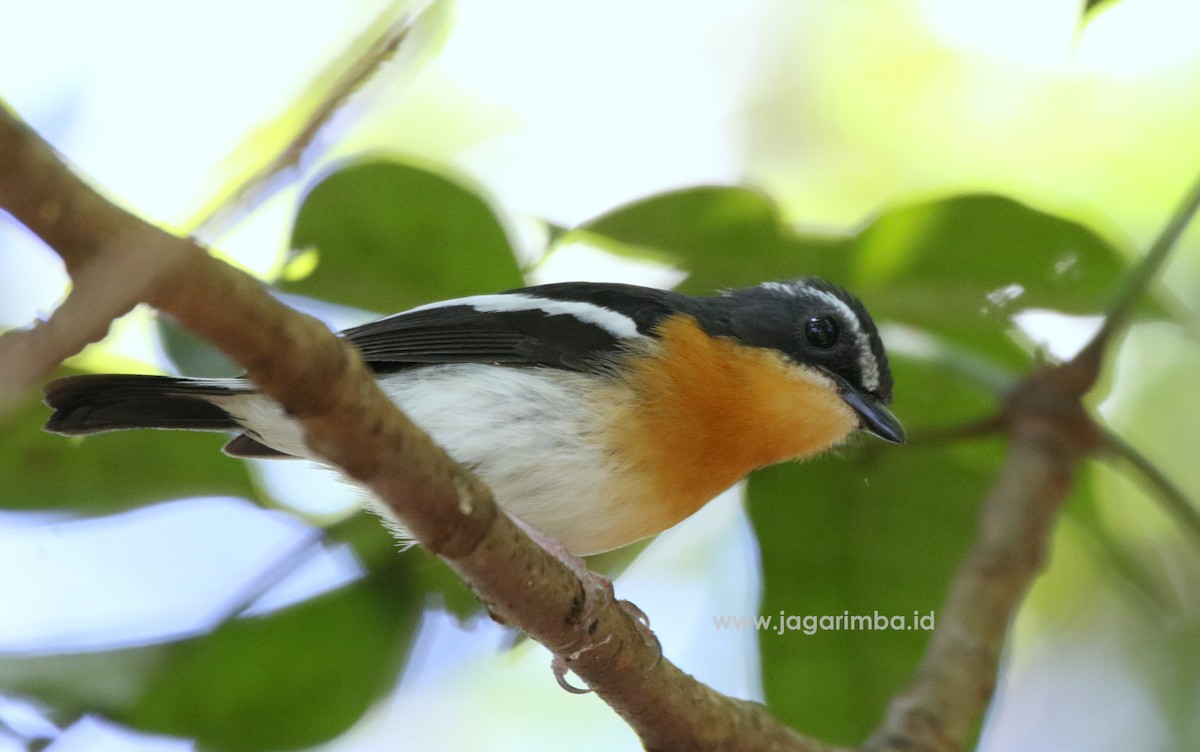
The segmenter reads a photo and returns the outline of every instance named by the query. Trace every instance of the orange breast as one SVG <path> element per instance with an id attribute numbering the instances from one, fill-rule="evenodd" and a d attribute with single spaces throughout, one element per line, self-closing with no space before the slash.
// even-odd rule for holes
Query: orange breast
<path id="1" fill-rule="evenodd" d="M 832 382 L 821 374 L 788 361 L 781 353 L 742 345 L 728 338 L 713 338 L 702 331 L 693 317 L 681 315 L 670 318 L 659 328 L 660 339 L 652 353 L 632 356 L 632 368 L 620 384 L 617 413 L 603 442 L 614 450 L 626 471 L 627 502 L 644 506 L 638 513 L 647 528 L 638 537 L 659 532 L 688 516 L 754 469 L 786 460 L 812 456 L 843 440 L 857 425 L 857 416 L 839 397 Z"/>

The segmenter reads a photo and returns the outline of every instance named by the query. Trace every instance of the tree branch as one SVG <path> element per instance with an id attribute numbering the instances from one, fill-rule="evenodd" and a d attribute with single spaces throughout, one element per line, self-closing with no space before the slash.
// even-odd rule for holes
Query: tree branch
<path id="1" fill-rule="evenodd" d="M 1195 546 L 1200 550 L 1200 513 L 1195 505 L 1179 487 L 1159 468 L 1147 457 L 1117 434 L 1105 431 L 1105 450 L 1129 464 L 1139 475 L 1165 512 L 1175 519 L 1177 523 Z"/>
<path id="2" fill-rule="evenodd" d="M 48 321 L 36 323 L 31 329 L 6 332 L 0 339 L 0 416 L 4 415 L 27 390 L 44 379 L 61 361 L 104 337 L 112 321 L 132 309 L 151 279 L 165 272 L 170 259 L 154 254 L 126 234 L 129 229 L 101 210 L 112 205 L 94 190 L 78 191 L 79 179 L 60 168 L 60 157 L 10 114 L 0 101 L 0 205 L 32 229 L 36 224 L 48 245 L 65 250 L 60 252 L 75 283 L 66 300 L 56 309 Z M 121 248 L 126 263 L 118 264 L 107 258 L 99 238 Z M 80 219 L 108 224 L 86 225 Z"/>
<path id="3" fill-rule="evenodd" d="M 1130 324 L 1136 305 L 1141 301 L 1164 266 L 1171 252 L 1200 208 L 1200 175 L 1195 181 L 1147 253 L 1126 279 L 1125 283 L 1110 307 L 1101 328 L 1075 359 L 1090 359 L 1094 362 L 1097 376 L 1104 351 L 1115 335 Z"/>
<path id="4" fill-rule="evenodd" d="M 1072 488 L 1075 465 L 1100 445 L 1100 432 L 1072 390 L 1077 381 L 1068 364 L 1034 373 L 1006 400 L 1002 420 L 1012 443 L 1003 469 L 982 505 L 979 533 L 954 578 L 925 655 L 910 685 L 891 701 L 884 722 L 864 746 L 873 752 L 927 750 L 931 752 L 956 752 L 964 748 L 979 717 L 991 699 L 1007 628 L 1046 559 L 1049 541 L 1057 515 Z"/>
<path id="5" fill-rule="evenodd" d="M 889 750 L 949 752 L 963 749 L 977 720 L 991 698 L 1007 628 L 1046 559 L 1054 522 L 1073 485 L 1074 470 L 1083 459 L 1106 447 L 1119 449 L 1121 445 L 1105 435 L 1081 402 L 1096 382 L 1113 337 L 1129 324 L 1134 309 L 1165 263 L 1167 257 L 1200 206 L 1200 180 L 1192 188 L 1148 252 L 1129 277 L 1111 307 L 1100 331 L 1071 361 L 1032 372 L 1006 399 L 997 420 L 1012 442 L 1002 472 L 983 503 L 979 533 L 952 582 L 931 642 L 911 684 L 891 701 L 884 722 L 864 746 L 873 752 Z"/>
<path id="6" fill-rule="evenodd" d="M 725 697 L 684 674 L 645 642 L 633 618 L 612 603 L 584 614 L 585 587 L 569 569 L 541 549 L 498 510 L 487 488 L 445 454 L 379 391 L 360 357 L 315 320 L 287 308 L 269 296 L 259 282 L 208 256 L 198 244 L 166 233 L 117 208 L 73 175 L 44 141 L 4 110 L 0 110 L 0 204 L 61 254 L 77 287 L 48 324 L 0 338 L 0 371 L 19 387 L 33 382 L 63 357 L 101 336 L 112 320 L 141 299 L 169 314 L 240 363 L 264 393 L 281 403 L 302 425 L 310 448 L 387 503 L 423 545 L 449 562 L 499 620 L 522 629 L 561 658 L 633 727 L 649 750 L 833 750 L 780 725 L 762 706 Z M 868 750 L 962 750 L 991 694 L 1007 627 L 1046 558 L 1053 522 L 1070 491 L 1077 463 L 1105 445 L 1105 438 L 1081 403 L 1095 382 L 1107 350 L 1200 203 L 1198 183 L 1117 299 L 1100 333 L 1073 361 L 1035 371 L 1008 396 L 996 422 L 1012 441 L 1003 471 L 983 504 L 980 532 L 953 581 L 928 651 L 910 686 L 893 699 L 883 723 L 865 745 Z"/>
<path id="7" fill-rule="evenodd" d="M 0 205 L 60 254 L 78 287 L 93 285 L 85 270 L 102 265 L 124 273 L 148 264 L 130 286 L 131 293 L 165 312 L 236 360 L 264 393 L 277 401 L 302 425 L 309 448 L 387 503 L 422 545 L 446 560 L 499 619 L 523 630 L 559 656 L 633 727 L 649 750 L 831 750 L 825 745 L 802 737 L 776 721 L 761 705 L 725 697 L 687 676 L 646 643 L 632 617 L 610 602 L 590 614 L 583 613 L 584 587 L 571 571 L 524 535 L 496 506 L 488 489 L 441 450 L 381 393 L 360 357 L 320 323 L 279 303 L 254 279 L 213 258 L 192 241 L 172 236 L 113 205 L 75 176 L 33 131 L 4 110 L 0 112 Z M 86 336 L 72 336 L 46 349 L 57 354 L 82 345 L 108 324 L 120 305 L 103 310 Z M 29 331 L 29 337 L 49 337 L 47 326 Z"/>

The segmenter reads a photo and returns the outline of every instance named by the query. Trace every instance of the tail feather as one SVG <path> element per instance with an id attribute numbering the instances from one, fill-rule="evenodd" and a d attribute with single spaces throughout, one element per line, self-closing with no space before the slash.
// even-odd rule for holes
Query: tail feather
<path id="1" fill-rule="evenodd" d="M 65 435 L 77 435 L 129 428 L 168 428 L 198 430 L 235 430 L 240 427 L 226 411 L 212 402 L 210 398 L 254 391 L 246 382 L 236 379 L 196 379 L 142 375 L 101 374 L 66 377 L 50 383 L 45 390 L 45 402 L 55 410 L 45 425 L 46 430 Z"/>

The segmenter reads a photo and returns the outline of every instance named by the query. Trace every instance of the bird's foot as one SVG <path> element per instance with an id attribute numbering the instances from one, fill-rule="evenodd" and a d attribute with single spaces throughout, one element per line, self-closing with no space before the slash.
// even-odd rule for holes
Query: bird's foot
<path id="1" fill-rule="evenodd" d="M 515 515 L 508 514 L 514 523 L 542 548 L 572 571 L 580 581 L 583 591 L 583 598 L 574 615 L 575 622 L 580 625 L 587 624 L 589 632 L 595 628 L 595 618 L 599 611 L 610 603 L 614 603 L 632 618 L 644 643 L 655 650 L 659 661 L 662 656 L 661 642 L 651 630 L 649 618 L 642 609 L 630 601 L 616 598 L 612 580 L 606 576 L 590 570 L 584 560 L 567 549 L 561 541 L 544 533 Z M 566 679 L 569 663 L 575 660 L 587 650 L 598 646 L 591 646 L 566 657 L 556 655 L 551 663 L 558 684 L 566 691 L 577 694 L 586 694 L 592 690 L 571 685 Z M 610 641 L 610 637 L 600 644 Z"/>

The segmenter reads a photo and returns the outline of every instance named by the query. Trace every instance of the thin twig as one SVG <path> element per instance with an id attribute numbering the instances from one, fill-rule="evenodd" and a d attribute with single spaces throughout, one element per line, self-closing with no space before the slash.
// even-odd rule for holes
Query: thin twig
<path id="1" fill-rule="evenodd" d="M 97 261 L 95 254 L 65 259 L 75 283 L 66 299 L 45 322 L 37 322 L 30 328 L 5 332 L 0 339 L 0 417 L 13 408 L 26 392 L 66 359 L 106 335 L 113 320 L 133 309 L 149 282 L 167 269 L 171 261 L 130 243 L 128 268 Z M 0 207 L 7 208 L 19 221 L 22 216 L 35 216 L 52 242 L 71 247 L 93 247 L 96 241 L 75 223 L 80 213 L 88 214 L 107 201 L 94 192 L 74 202 L 60 200 L 61 194 L 80 181 L 73 176 L 63 177 L 57 156 L 51 149 L 35 147 L 36 135 L 0 104 Z M 125 241 L 120 226 L 110 225 L 100 229 L 119 243 Z"/>
<path id="2" fill-rule="evenodd" d="M 928 649 L 910 685 L 892 699 L 885 720 L 864 747 L 872 752 L 956 752 L 962 750 L 978 717 L 991 699 L 1000 655 L 1009 624 L 1044 562 L 1055 520 L 1074 483 L 1074 475 L 1081 460 L 1106 446 L 1120 448 L 1120 440 L 1110 441 L 1084 408 L 1081 400 L 1096 383 L 1110 339 L 1124 327 L 1200 205 L 1200 184 L 1198 180 L 1144 259 L 1137 265 L 1112 305 L 1102 329 L 1074 359 L 1055 366 L 1040 365 L 1009 394 L 998 419 L 1012 440 L 1006 463 L 984 503 L 979 533 L 953 580 Z M 1149 463 L 1139 469 L 1154 483 L 1165 483 L 1165 497 L 1190 526 L 1196 524 L 1195 511 Z M 1135 452 L 1126 459 L 1139 463 Z"/>
<path id="3" fill-rule="evenodd" d="M 1195 546 L 1200 550 L 1200 511 L 1180 488 L 1148 458 L 1117 434 L 1111 431 L 1104 431 L 1104 449 L 1131 466 L 1149 486 L 1153 497 L 1158 503 L 1179 525 Z"/>
<path id="4" fill-rule="evenodd" d="M 1113 0 L 1085 0 L 1081 14 L 1081 27 L 1086 20 L 1087 20 L 1096 12 L 1098 8 L 1104 5 L 1110 4 Z"/>
<path id="5" fill-rule="evenodd" d="M 1093 560 L 1098 570 L 1113 573 L 1119 585 L 1134 598 L 1139 601 L 1139 608 L 1156 615 L 1165 620 L 1167 614 L 1178 614 L 1183 605 L 1176 592 L 1163 584 L 1163 579 L 1150 572 L 1143 560 L 1134 556 L 1120 543 L 1096 520 L 1081 521 L 1077 515 L 1072 521 L 1085 554 Z"/>
<path id="6" fill-rule="evenodd" d="M 286 173 L 299 165 L 313 146 L 351 99 L 391 60 L 408 37 L 416 21 L 431 7 L 431 3 L 417 11 L 392 21 L 380 33 L 373 27 L 352 41 L 347 50 L 363 49 L 347 64 L 340 60 L 318 76 L 306 90 L 325 88 L 325 95 L 312 109 L 295 135 L 287 141 L 273 157 L 242 181 L 232 194 L 196 220 L 192 236 L 211 241 L 269 198 L 286 183 Z M 333 84 L 322 84 L 330 78 Z"/>
<path id="7" fill-rule="evenodd" d="M 1072 487 L 1077 464 L 1100 444 L 1097 427 L 1083 407 L 1069 363 L 1036 370 L 1008 397 L 1002 411 L 1003 425 L 1012 441 L 1004 467 L 983 503 L 978 535 L 954 577 L 944 605 L 938 611 L 938 626 L 910 685 L 892 699 L 885 720 L 864 747 L 872 752 L 957 752 L 963 749 L 979 716 L 991 699 L 1007 628 L 1044 562 L 1055 520 Z"/>
<path id="8" fill-rule="evenodd" d="M 213 618 L 214 627 L 232 620 L 242 614 L 268 592 L 298 570 L 301 564 L 311 558 L 315 549 L 324 539 L 324 531 L 315 527 L 307 531 L 264 567 L 252 576 L 226 604 L 217 610 Z"/>
<path id="9" fill-rule="evenodd" d="M 1197 177 L 1164 228 L 1140 262 L 1127 277 L 1124 285 L 1109 308 L 1103 324 L 1100 329 L 1075 359 L 1089 359 L 1098 363 L 1104 350 L 1115 335 L 1128 326 L 1137 305 L 1147 293 L 1152 283 L 1161 271 L 1180 238 L 1200 208 L 1200 177 Z"/>

